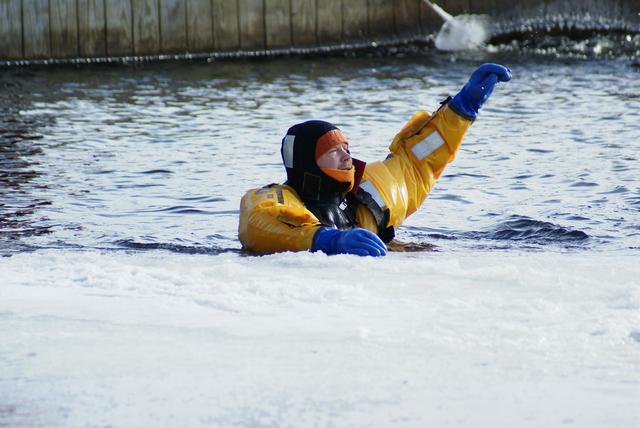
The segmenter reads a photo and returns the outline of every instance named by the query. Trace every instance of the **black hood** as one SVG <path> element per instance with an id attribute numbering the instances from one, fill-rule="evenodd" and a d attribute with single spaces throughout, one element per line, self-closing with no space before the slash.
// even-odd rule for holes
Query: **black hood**
<path id="1" fill-rule="evenodd" d="M 341 183 L 328 176 L 317 167 L 315 156 L 317 140 L 328 132 L 339 128 L 325 121 L 312 120 L 291 126 L 282 141 L 281 152 L 283 161 L 287 174 L 287 185 L 291 186 L 300 196 L 305 201 L 316 201 L 325 195 L 345 192 L 349 187 L 349 183 Z"/>

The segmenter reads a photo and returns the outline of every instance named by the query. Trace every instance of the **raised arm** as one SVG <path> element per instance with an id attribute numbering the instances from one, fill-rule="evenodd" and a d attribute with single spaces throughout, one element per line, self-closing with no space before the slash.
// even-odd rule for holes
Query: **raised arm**
<path id="1" fill-rule="evenodd" d="M 368 164 L 360 187 L 375 203 L 359 209 L 358 218 L 362 226 L 383 236 L 385 228 L 392 227 L 396 228 L 410 215 L 420 207 L 447 165 L 454 160 L 466 131 L 477 116 L 479 110 L 492 93 L 497 81 L 507 82 L 511 77 L 510 69 L 497 64 L 484 64 L 473 73 L 467 83 L 455 97 L 443 105 L 434 115 L 424 112 L 416 113 L 395 137 L 389 147 L 391 154 L 385 161 Z M 386 226 L 380 224 L 380 213 L 384 213 Z"/>

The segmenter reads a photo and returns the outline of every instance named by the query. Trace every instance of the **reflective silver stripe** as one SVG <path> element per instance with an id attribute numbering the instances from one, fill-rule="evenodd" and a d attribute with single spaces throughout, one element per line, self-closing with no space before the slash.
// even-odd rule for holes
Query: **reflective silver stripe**
<path id="1" fill-rule="evenodd" d="M 360 188 L 370 194 L 374 201 L 378 204 L 380 208 L 384 210 L 386 207 L 385 201 L 375 187 L 370 181 L 365 181 L 360 184 Z"/>
<path id="2" fill-rule="evenodd" d="M 432 132 L 426 139 L 416 145 L 411 149 L 416 158 L 421 161 L 422 160 L 431 154 L 445 143 L 443 139 L 437 131 Z"/>
<path id="3" fill-rule="evenodd" d="M 286 135 L 284 139 L 283 148 L 284 159 L 285 167 L 289 168 L 293 168 L 293 160 L 295 135 Z"/>

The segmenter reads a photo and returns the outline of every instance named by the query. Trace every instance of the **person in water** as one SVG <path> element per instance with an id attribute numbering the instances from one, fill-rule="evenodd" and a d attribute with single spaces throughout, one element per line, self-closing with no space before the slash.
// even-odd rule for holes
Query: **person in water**
<path id="1" fill-rule="evenodd" d="M 511 70 L 498 64 L 484 64 L 475 70 L 466 84 L 453 98 L 447 98 L 433 115 L 426 112 L 417 112 L 394 138 L 389 148 L 391 153 L 384 161 L 367 164 L 351 157 L 349 142 L 338 128 L 329 122 L 314 120 L 294 125 L 287 132 L 281 143 L 281 153 L 288 180 L 283 184 L 274 184 L 248 191 L 241 200 L 239 229 L 239 237 L 244 249 L 259 253 L 270 253 L 288 251 L 321 251 L 327 254 L 354 254 L 364 256 L 381 256 L 387 253 L 387 245 L 393 238 L 397 227 L 422 204 L 447 164 L 453 160 L 467 130 L 477 116 L 479 110 L 491 94 L 497 83 L 511 80 Z"/>

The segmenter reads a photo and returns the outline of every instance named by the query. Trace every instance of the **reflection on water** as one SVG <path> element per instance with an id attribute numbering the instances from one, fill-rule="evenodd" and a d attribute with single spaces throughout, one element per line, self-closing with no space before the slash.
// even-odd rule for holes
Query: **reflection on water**
<path id="1" fill-rule="evenodd" d="M 21 117 L 20 112 L 24 105 L 25 86 L 24 81 L 17 72 L 11 72 L 0 76 L 0 103 L 1 107 L 0 122 L 0 244 L 4 250 L 29 248 L 22 238 L 49 233 L 51 227 L 45 218 L 38 218 L 38 208 L 52 203 L 44 198 L 34 197 L 34 189 L 41 186 L 33 181 L 40 175 L 35 166 L 43 152 L 37 143 L 43 136 L 38 133 L 38 127 L 46 120 Z"/>
<path id="2" fill-rule="evenodd" d="M 359 158 L 371 161 L 385 158 L 388 141 L 416 109 L 436 109 L 438 102 L 459 89 L 475 66 L 484 61 L 504 62 L 514 70 L 514 80 L 498 89 L 470 131 L 455 163 L 448 168 L 423 208 L 409 219 L 399 235 L 401 241 L 436 245 L 444 250 L 494 248 L 539 249 L 543 248 L 620 249 L 637 248 L 640 200 L 637 172 L 640 90 L 637 71 L 627 59 L 591 61 L 534 57 L 509 52 L 474 53 L 455 56 L 406 52 L 390 56 L 308 59 L 286 59 L 107 67 L 19 69 L 0 71 L 2 111 L 0 118 L 0 253 L 9 254 L 31 248 L 62 247 L 176 251 L 212 254 L 241 249 L 236 236 L 239 200 L 246 189 L 285 179 L 278 151 L 282 133 L 293 123 L 316 117 L 337 123 L 349 137 Z"/>

